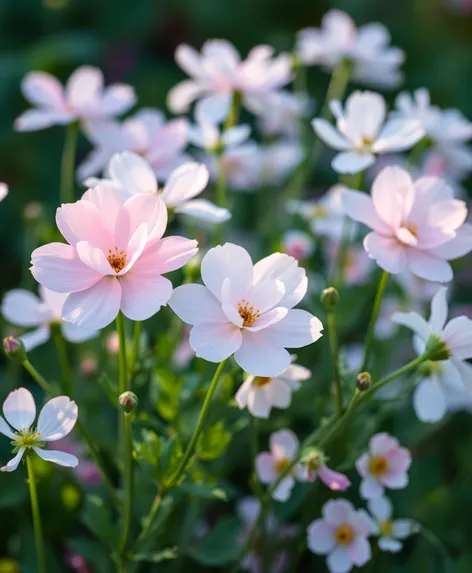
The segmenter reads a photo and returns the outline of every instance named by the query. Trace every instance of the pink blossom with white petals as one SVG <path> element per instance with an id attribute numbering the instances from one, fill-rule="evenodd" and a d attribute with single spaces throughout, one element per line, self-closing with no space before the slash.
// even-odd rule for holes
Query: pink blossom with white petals
<path id="1" fill-rule="evenodd" d="M 293 258 L 281 253 L 275 253 L 263 259 L 254 265 L 248 252 L 241 247 L 230 243 L 209 250 L 202 260 L 201 273 L 204 285 L 186 284 L 175 289 L 169 304 L 176 314 L 185 322 L 193 326 L 190 335 L 190 344 L 197 356 L 212 362 L 220 362 L 233 354 L 237 363 L 247 372 L 255 376 L 277 377 L 290 366 L 291 358 L 286 348 L 299 348 L 310 344 L 320 338 L 323 327 L 318 319 L 305 310 L 292 308 L 303 299 L 307 289 L 306 273 Z"/>
<path id="2" fill-rule="evenodd" d="M 310 550 L 314 553 L 320 555 L 327 555 L 326 564 L 331 573 L 348 573 L 354 566 L 363 567 L 371 558 L 371 549 L 368 539 L 372 532 L 372 522 L 365 510 L 356 510 L 349 501 L 342 499 L 326 501 L 322 509 L 322 518 L 312 521 L 307 530 L 307 543 Z"/>
<path id="3" fill-rule="evenodd" d="M 172 292 L 172 283 L 161 275 L 178 269 L 191 259 L 197 251 L 197 242 L 179 236 L 162 238 L 167 224 L 167 210 L 162 200 L 146 193 L 138 194 L 124 201 L 117 190 L 106 186 L 99 186 L 86 192 L 81 200 L 71 204 L 65 204 L 57 210 L 56 222 L 60 231 L 69 244 L 53 243 L 37 248 L 33 253 L 31 272 L 39 283 L 55 292 L 68 293 L 62 312 L 62 319 L 82 327 L 98 329 L 103 328 L 114 320 L 120 310 L 131 320 L 144 320 L 157 313 L 161 306 L 167 304 Z"/>
<path id="4" fill-rule="evenodd" d="M 364 499 L 375 499 L 381 497 L 384 492 L 384 488 L 397 489 L 404 489 L 408 484 L 408 470 L 411 464 L 411 456 L 409 450 L 400 446 L 397 439 L 385 433 L 380 433 L 373 436 L 370 440 L 368 453 L 363 454 L 356 462 L 356 468 L 363 479 L 361 484 L 360 493 Z"/>
<path id="5" fill-rule="evenodd" d="M 194 101 L 199 100 L 197 114 L 220 123 L 229 113 L 234 92 L 242 94 L 243 103 L 248 109 L 257 111 L 259 102 L 269 97 L 292 80 L 292 63 L 289 54 L 274 55 L 274 49 L 267 45 L 259 45 L 252 49 L 245 60 L 241 60 L 241 56 L 232 44 L 225 40 L 210 40 L 205 42 L 200 53 L 188 45 L 182 44 L 177 48 L 175 56 L 177 63 L 191 78 L 176 85 L 168 94 L 168 106 L 175 113 L 186 113 Z"/>
<path id="6" fill-rule="evenodd" d="M 62 320 L 62 310 L 68 293 L 56 293 L 40 285 L 39 292 L 39 297 L 29 291 L 22 289 L 14 289 L 6 293 L 3 299 L 1 310 L 3 317 L 11 323 L 18 326 L 35 329 L 20 336 L 27 352 L 48 341 L 51 336 L 51 325 L 60 325 L 63 337 L 70 342 L 79 343 L 97 337 L 99 332 L 93 329 L 80 327 Z"/>
<path id="7" fill-rule="evenodd" d="M 391 501 L 385 497 L 369 500 L 367 504 L 372 517 L 373 535 L 378 536 L 378 545 L 381 550 L 393 553 L 400 552 L 403 546 L 402 540 L 419 531 L 421 526 L 412 519 L 392 519 L 393 513 L 393 507 Z"/>
<path id="8" fill-rule="evenodd" d="M 25 98 L 35 107 L 23 113 L 15 122 L 15 129 L 19 131 L 31 131 L 40 130 L 55 125 L 62 125 L 71 123 L 75 121 L 103 121 L 122 114 L 131 108 L 137 100 L 132 87 L 124 84 L 114 84 L 104 89 L 104 80 L 102 72 L 97 68 L 89 66 L 82 66 L 73 72 L 64 88 L 56 78 L 48 73 L 35 71 L 27 74 L 23 80 L 21 87 Z"/>
<path id="9" fill-rule="evenodd" d="M 393 274 L 398 274 L 407 269 L 422 278 L 433 281 L 447 282 L 453 279 L 452 269 L 448 261 L 461 257 L 472 250 L 472 225 L 464 222 L 467 215 L 467 207 L 464 201 L 454 199 L 452 190 L 443 180 L 432 177 L 424 177 L 413 181 L 407 171 L 397 167 L 385 167 L 373 182 L 371 197 L 357 191 L 344 191 L 342 197 L 344 211 L 349 217 L 370 227 L 372 231 L 364 238 L 364 247 L 371 258 L 375 259 L 380 267 Z"/>

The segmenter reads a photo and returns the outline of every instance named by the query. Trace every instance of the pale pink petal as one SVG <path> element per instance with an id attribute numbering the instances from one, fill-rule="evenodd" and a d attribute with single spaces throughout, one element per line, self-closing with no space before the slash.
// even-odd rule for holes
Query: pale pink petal
<path id="1" fill-rule="evenodd" d="M 175 158 L 175 155 L 183 151 L 188 143 L 188 120 L 181 118 L 168 121 L 157 131 L 152 136 L 149 152 L 147 158 L 156 170 L 156 165 L 152 162 L 158 162 L 167 159 Z"/>
<path id="2" fill-rule="evenodd" d="M 178 286 L 173 292 L 169 304 L 173 311 L 187 324 L 194 325 L 204 322 L 226 322 L 226 318 L 218 301 L 208 289 L 202 285 L 192 284 Z"/>
<path id="3" fill-rule="evenodd" d="M 380 456 L 387 455 L 391 451 L 396 451 L 399 446 L 398 440 L 395 438 L 384 432 L 382 432 L 375 435 L 370 439 L 369 444 L 369 448 L 372 454 L 376 456 Z"/>
<path id="4" fill-rule="evenodd" d="M 272 405 L 269 401 L 263 388 L 252 387 L 251 391 L 248 396 L 248 400 L 247 405 L 249 412 L 254 416 L 267 419 L 269 417 Z"/>
<path id="5" fill-rule="evenodd" d="M 4 415 L 8 423 L 15 429 L 19 431 L 25 430 L 29 430 L 35 420 L 36 412 L 36 406 L 32 395 L 26 388 L 19 388 L 9 393 L 3 404 L 3 409 Z"/>
<path id="6" fill-rule="evenodd" d="M 334 530 L 322 519 L 317 519 L 310 524 L 307 531 L 308 538 L 307 543 L 309 548 L 313 553 L 322 555 L 327 554 L 334 548 L 335 544 Z"/>
<path id="7" fill-rule="evenodd" d="M 348 551 L 349 557 L 353 564 L 361 567 L 371 559 L 371 549 L 370 544 L 365 537 L 357 537 L 352 544 L 348 547 Z"/>
<path id="8" fill-rule="evenodd" d="M 83 195 L 81 201 L 86 201 L 94 205 L 100 214 L 102 223 L 108 230 L 108 233 L 111 240 L 115 239 L 115 229 L 119 218 L 122 214 L 124 202 L 122 195 L 113 182 L 105 180 L 96 187 L 88 190 Z M 104 245 L 105 248 L 110 248 L 110 245 Z M 79 237 L 78 241 L 84 237 Z M 111 246 L 115 246 L 114 242 Z M 129 238 L 126 235 L 126 240 Z"/>
<path id="9" fill-rule="evenodd" d="M 128 243 L 126 251 L 126 265 L 117 273 L 117 276 L 123 276 L 130 272 L 140 258 L 148 242 L 148 231 L 146 223 L 142 223 L 134 232 Z"/>
<path id="10" fill-rule="evenodd" d="M 281 346 L 273 342 L 263 333 L 266 331 L 250 332 L 245 328 L 240 348 L 235 353 L 235 360 L 244 371 L 256 376 L 264 376 L 275 377 L 282 373 L 290 364 L 290 354 Z"/>
<path id="11" fill-rule="evenodd" d="M 226 130 L 222 134 L 222 142 L 226 148 L 234 148 L 240 145 L 246 141 L 249 137 L 251 133 L 251 127 L 246 124 L 241 124 Z"/>
<path id="12" fill-rule="evenodd" d="M 211 322 L 207 322 L 198 324 L 192 328 L 189 339 L 191 347 L 195 351 L 197 356 L 211 362 L 220 362 L 230 356 L 240 348 L 242 340 L 241 331 L 231 323 Z"/>
<path id="13" fill-rule="evenodd" d="M 15 435 L 12 431 L 10 427 L 0 415 L 0 433 L 12 439 L 15 439 Z"/>
<path id="14" fill-rule="evenodd" d="M 63 110 L 65 106 L 63 87 L 55 77 L 48 73 L 35 71 L 27 74 L 21 84 L 21 89 L 26 99 L 31 103 L 41 108 L 46 108 L 59 110 Z"/>
<path id="15" fill-rule="evenodd" d="M 382 485 L 377 481 L 373 478 L 368 477 L 362 480 L 360 488 L 360 494 L 362 498 L 367 499 L 375 499 L 380 497 L 383 495 L 384 489 Z"/>
<path id="16" fill-rule="evenodd" d="M 356 460 L 355 465 L 357 470 L 361 477 L 366 478 L 370 475 L 369 466 L 369 455 L 366 453 L 360 457 Z"/>
<path id="17" fill-rule="evenodd" d="M 31 327 L 38 326 L 48 318 L 48 313 L 41 301 L 35 294 L 23 289 L 14 289 L 7 292 L 3 298 L 1 310 L 3 317 L 9 322 L 16 325 L 26 327 Z"/>
<path id="18" fill-rule="evenodd" d="M 178 236 L 170 236 L 162 239 L 155 244 L 146 248 L 133 267 L 135 271 L 139 269 L 139 272 L 143 273 L 147 271 L 162 274 L 179 269 L 192 259 L 198 250 L 197 245 L 197 241 Z"/>
<path id="19" fill-rule="evenodd" d="M 322 514 L 328 524 L 332 526 L 337 526 L 342 524 L 349 523 L 350 518 L 354 511 L 353 505 L 345 499 L 329 500 L 322 508 Z"/>
<path id="20" fill-rule="evenodd" d="M 111 180 L 116 180 L 127 195 L 133 195 L 139 193 L 157 193 L 158 187 L 154 172 L 148 163 L 141 157 L 129 151 L 124 151 L 115 155 L 111 158 L 108 169 Z"/>
<path id="21" fill-rule="evenodd" d="M 407 472 L 410 467 L 412 462 L 412 458 L 409 450 L 401 447 L 397 447 L 392 450 L 387 456 L 389 468 L 389 473 L 402 473 Z"/>
<path id="22" fill-rule="evenodd" d="M 215 94 L 204 97 L 198 102 L 195 108 L 195 116 L 201 121 L 207 121 L 216 124 L 222 123 L 227 117 L 231 107 L 232 96 L 229 92 L 228 94 Z"/>
<path id="23" fill-rule="evenodd" d="M 276 459 L 292 459 L 297 452 L 299 446 L 299 442 L 294 432 L 288 429 L 284 429 L 271 433 L 269 441 L 271 452 Z"/>
<path id="24" fill-rule="evenodd" d="M 451 320 L 446 326 L 442 337 L 447 346 L 455 357 L 463 360 L 472 358 L 472 320 L 465 316 L 461 316 Z"/>
<path id="25" fill-rule="evenodd" d="M 142 223 L 146 223 L 149 241 L 160 239 L 166 230 L 167 222 L 167 209 L 164 203 L 157 194 L 141 193 L 131 197 L 125 202 L 124 211 L 120 216 L 116 222 L 115 235 L 117 241 L 126 236 L 128 240 L 139 227 Z"/>
<path id="26" fill-rule="evenodd" d="M 235 399 L 240 409 L 245 408 L 248 404 L 248 400 L 250 393 L 252 393 L 254 377 L 250 375 L 241 385 L 237 391 L 235 395 Z"/>
<path id="27" fill-rule="evenodd" d="M 64 467 L 76 467 L 79 463 L 77 457 L 71 454 L 60 451 L 54 450 L 46 450 L 36 447 L 32 447 L 37 454 L 37 455 L 45 461 L 51 462 Z"/>
<path id="28" fill-rule="evenodd" d="M 182 214 L 208 224 L 217 224 L 225 222 L 231 218 L 231 214 L 229 210 L 225 208 L 217 206 L 210 201 L 203 199 L 194 199 L 184 203 L 176 208 L 176 213 Z"/>
<path id="29" fill-rule="evenodd" d="M 72 113 L 66 112 L 47 111 L 31 109 L 20 115 L 15 121 L 14 127 L 18 131 L 35 131 L 50 127 L 54 125 L 62 125 L 70 123 L 75 119 Z"/>
<path id="30" fill-rule="evenodd" d="M 170 110 L 175 114 L 179 114 L 188 112 L 190 105 L 204 93 L 205 89 L 199 84 L 192 80 L 184 80 L 173 87 L 169 92 L 167 98 L 167 104 Z"/>
<path id="31" fill-rule="evenodd" d="M 333 491 L 344 491 L 350 487 L 351 483 L 349 479 L 345 475 L 330 469 L 326 465 L 322 465 L 316 473 L 326 486 Z"/>
<path id="32" fill-rule="evenodd" d="M 346 573 L 352 569 L 352 562 L 348 554 L 347 548 L 343 546 L 337 546 L 332 553 L 329 554 L 326 561 L 330 573 Z"/>
<path id="33" fill-rule="evenodd" d="M 450 282 L 453 278 L 452 268 L 448 262 L 438 258 L 427 251 L 420 251 L 416 249 L 408 249 L 406 252 L 407 262 L 409 269 L 415 274 L 421 278 L 436 282 Z"/>
<path id="34" fill-rule="evenodd" d="M 255 321 L 253 325 L 249 327 L 245 327 L 245 329 L 254 332 L 269 328 L 271 326 L 279 322 L 286 317 L 289 311 L 283 307 L 277 307 L 266 312 L 259 318 Z"/>
<path id="35" fill-rule="evenodd" d="M 14 458 L 13 458 L 4 466 L 1 469 L 2 472 L 11 472 L 17 469 L 18 466 L 26 450 L 23 446 L 18 452 Z"/>
<path id="36" fill-rule="evenodd" d="M 120 281 L 121 287 L 121 309 L 124 315 L 133 321 L 146 320 L 158 312 L 160 308 L 168 302 L 172 294 L 172 284 L 167 278 L 160 276 L 157 272 L 144 274 L 139 273 L 135 273 L 134 270 L 122 277 Z"/>
<path id="37" fill-rule="evenodd" d="M 197 163 L 186 163 L 175 170 L 171 175 L 166 183 L 161 197 L 167 206 L 172 207 L 176 207 L 189 200 L 201 193 L 208 184 L 209 177 L 209 173 L 208 169 L 205 165 Z"/>
<path id="38" fill-rule="evenodd" d="M 431 305 L 431 313 L 429 321 L 430 326 L 433 332 L 439 335 L 442 331 L 446 322 L 448 314 L 447 291 L 447 287 L 440 287 L 438 291 L 432 300 Z"/>
<path id="39" fill-rule="evenodd" d="M 450 199 L 438 201 L 431 205 L 430 206 L 428 212 L 428 222 L 434 227 L 441 227 L 450 230 L 456 230 L 465 222 L 467 215 L 467 206 L 465 201 Z"/>
<path id="40" fill-rule="evenodd" d="M 91 66 L 81 66 L 73 72 L 68 81 L 66 87 L 66 98 L 69 104 L 78 110 L 92 108 L 98 104 L 103 87 L 103 74 L 99 69 Z"/>
<path id="41" fill-rule="evenodd" d="M 377 521 L 385 521 L 390 520 L 393 514 L 393 506 L 390 500 L 386 497 L 382 497 L 374 500 L 369 500 L 367 504 L 370 513 L 375 517 Z"/>
<path id="42" fill-rule="evenodd" d="M 425 342 L 427 341 L 429 337 L 432 332 L 430 327 L 423 317 L 415 312 L 404 313 L 398 312 L 392 313 L 391 319 L 394 323 L 405 326 L 410 329 L 416 334 Z"/>
<path id="43" fill-rule="evenodd" d="M 456 231 L 456 237 L 438 246 L 431 250 L 433 254 L 441 259 L 450 260 L 462 257 L 467 254 L 472 250 L 472 224 L 466 223 Z"/>
<path id="44" fill-rule="evenodd" d="M 255 461 L 257 474 L 262 483 L 269 484 L 276 480 L 277 475 L 275 471 L 275 462 L 273 457 L 269 452 L 265 452 L 258 454 Z"/>
<path id="45" fill-rule="evenodd" d="M 270 326 L 264 331 L 266 336 L 274 343 L 289 348 L 298 348 L 309 345 L 319 339 L 322 335 L 323 326 L 320 320 L 304 310 L 298 309 L 291 309 L 283 319 Z"/>
<path id="46" fill-rule="evenodd" d="M 397 474 L 392 474 L 382 477 L 382 483 L 386 486 L 392 489 L 401 489 L 405 488 L 408 484 L 408 473 L 395 473 Z"/>
<path id="47" fill-rule="evenodd" d="M 285 285 L 280 280 L 268 279 L 269 280 L 257 282 L 250 290 L 247 294 L 247 297 L 251 304 L 262 314 L 268 310 L 278 305 L 282 299 L 285 293 Z"/>
<path id="48" fill-rule="evenodd" d="M 63 322 L 61 326 L 63 337 L 70 342 L 75 343 L 79 343 L 98 337 L 98 331 L 94 329 L 79 327 L 74 324 L 67 322 Z"/>
<path id="49" fill-rule="evenodd" d="M 120 283 L 116 277 L 104 277 L 90 288 L 69 295 L 63 307 L 63 320 L 72 322 L 78 326 L 87 328 L 98 329 L 104 328 L 115 319 L 120 309 L 121 297 L 121 288 Z"/>
<path id="50" fill-rule="evenodd" d="M 70 245 L 74 246 L 80 241 L 86 241 L 95 247 L 105 251 L 113 246 L 113 237 L 106 223 L 107 212 L 100 212 L 97 206 L 87 199 L 70 204 L 64 204 L 56 211 L 56 223 L 60 232 Z M 90 197 L 92 193 L 87 191 L 83 198 Z M 99 194 L 99 188 L 96 188 L 95 194 Z"/>
<path id="51" fill-rule="evenodd" d="M 352 151 L 346 151 L 338 154 L 332 161 L 331 165 L 336 172 L 346 174 L 355 174 L 363 171 L 375 163 L 375 155 L 368 153 L 364 153 Z"/>
<path id="52" fill-rule="evenodd" d="M 41 327 L 23 334 L 19 338 L 23 343 L 25 347 L 26 353 L 41 345 L 47 343 L 51 336 L 50 327 L 48 326 L 41 326 Z"/>
<path id="53" fill-rule="evenodd" d="M 105 89 L 102 96 L 99 104 L 99 108 L 103 117 L 120 115 L 130 109 L 136 102 L 136 95 L 133 88 L 131 86 L 124 84 L 113 84 Z"/>
<path id="54" fill-rule="evenodd" d="M 8 185 L 5 183 L 0 182 L 0 202 L 4 200 L 7 196 L 9 191 Z"/>
<path id="55" fill-rule="evenodd" d="M 273 253 L 273 254 L 258 261 L 254 266 L 254 285 L 267 280 L 279 280 L 285 285 L 285 294 L 278 304 L 287 308 L 291 308 L 300 302 L 306 294 L 307 288 L 306 270 L 299 266 L 298 262 L 295 258 L 283 253 Z"/>
<path id="56" fill-rule="evenodd" d="M 78 415 L 78 409 L 76 403 L 65 396 L 59 396 L 48 401 L 42 409 L 38 418 L 37 429 L 40 434 L 40 439 L 47 442 L 56 441 L 64 437 L 70 433 L 75 425 Z"/>
<path id="57" fill-rule="evenodd" d="M 176 62 L 189 76 L 201 76 L 204 72 L 201 61 L 203 61 L 199 53 L 192 47 L 186 44 L 181 44 L 176 48 L 175 57 Z"/>
<path id="58" fill-rule="evenodd" d="M 101 279 L 102 275 L 96 271 L 83 264 L 78 257 L 76 252 L 71 246 L 60 243 L 52 243 L 35 249 L 32 254 L 32 266 L 30 269 L 34 277 L 39 283 L 53 291 L 63 293 L 68 293 L 80 291 L 88 288 L 94 285 Z"/>
<path id="59" fill-rule="evenodd" d="M 370 258 L 374 259 L 381 268 L 393 274 L 398 274 L 404 270 L 407 264 L 406 249 L 396 240 L 392 238 L 379 235 L 375 232 L 371 232 L 364 238 L 364 247 Z"/>
<path id="60" fill-rule="evenodd" d="M 408 172 L 398 167 L 390 166 L 383 169 L 375 179 L 372 186 L 372 198 L 375 210 L 381 219 L 388 225 L 395 229 L 400 226 L 402 222 L 411 211 L 415 197 L 415 188 L 412 179 Z"/>
<path id="61" fill-rule="evenodd" d="M 289 386 L 281 380 L 275 378 L 269 383 L 264 385 L 262 389 L 269 402 L 274 406 L 282 409 L 286 408 L 290 405 L 292 392 Z"/>
<path id="62" fill-rule="evenodd" d="M 60 320 L 62 313 L 62 308 L 68 293 L 58 293 L 50 290 L 41 285 L 39 287 L 39 293 L 42 300 L 47 307 L 48 311 L 52 315 L 55 320 Z"/>
<path id="63" fill-rule="evenodd" d="M 107 258 L 102 250 L 94 247 L 86 241 L 80 241 L 75 245 L 79 259 L 88 267 L 103 275 L 114 275 L 116 274 L 114 270 L 111 266 Z"/>
<path id="64" fill-rule="evenodd" d="M 379 217 L 376 212 L 371 198 L 363 192 L 344 189 L 341 191 L 342 209 L 344 214 L 354 220 L 363 224 L 380 233 L 389 233 L 389 226 L 384 223 Z"/>
<path id="65" fill-rule="evenodd" d="M 325 119 L 317 118 L 312 121 L 312 126 L 319 138 L 330 147 L 337 150 L 346 150 L 351 147 L 351 143 L 333 127 L 334 126 Z"/>
<path id="66" fill-rule="evenodd" d="M 277 501 L 283 502 L 288 500 L 290 496 L 292 488 L 295 484 L 295 480 L 292 476 L 288 476 L 283 479 L 275 490 L 272 495 L 273 499 Z"/>

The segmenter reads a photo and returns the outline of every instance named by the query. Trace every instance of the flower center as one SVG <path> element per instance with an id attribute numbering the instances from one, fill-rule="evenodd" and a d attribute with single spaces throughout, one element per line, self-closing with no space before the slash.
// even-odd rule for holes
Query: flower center
<path id="1" fill-rule="evenodd" d="M 404 229 L 405 228 L 416 238 L 418 237 L 417 232 L 417 225 L 413 223 L 409 222 L 408 222 L 403 225 Z"/>
<path id="2" fill-rule="evenodd" d="M 323 219 L 327 217 L 328 213 L 327 209 L 323 206 L 321 205 L 315 205 L 313 209 L 313 217 Z"/>
<path id="3" fill-rule="evenodd" d="M 281 458 L 277 460 L 275 464 L 275 469 L 276 473 L 280 473 L 285 470 L 288 466 L 289 464 L 289 460 L 286 458 Z"/>
<path id="4" fill-rule="evenodd" d="M 24 448 L 30 448 L 39 444 L 40 432 L 32 432 L 27 430 L 22 432 L 15 435 L 14 445 L 18 448 L 26 447 Z"/>
<path id="5" fill-rule="evenodd" d="M 391 537 L 393 532 L 393 522 L 388 520 L 380 523 L 380 531 L 381 535 L 387 537 Z"/>
<path id="6" fill-rule="evenodd" d="M 264 377 L 256 376 L 253 383 L 257 386 L 264 386 L 270 383 L 272 379 L 273 378 L 268 377 Z"/>
<path id="7" fill-rule="evenodd" d="M 351 526 L 347 524 L 344 524 L 339 526 L 336 530 L 335 535 L 335 539 L 337 544 L 346 545 L 352 543 L 354 536 L 354 532 Z"/>
<path id="8" fill-rule="evenodd" d="M 260 317 L 260 311 L 254 308 L 254 306 L 247 302 L 243 299 L 238 305 L 238 312 L 240 316 L 243 320 L 243 326 L 248 327 L 252 326 L 256 320 Z"/>
<path id="9" fill-rule="evenodd" d="M 388 471 L 388 462 L 386 458 L 381 456 L 374 456 L 370 458 L 369 465 L 369 469 L 371 474 L 378 477 L 385 475 Z"/>
<path id="10" fill-rule="evenodd" d="M 109 248 L 107 258 L 112 269 L 117 273 L 121 271 L 125 267 L 126 263 L 126 255 L 124 250 L 118 251 L 118 247 L 116 245 L 113 250 Z"/>

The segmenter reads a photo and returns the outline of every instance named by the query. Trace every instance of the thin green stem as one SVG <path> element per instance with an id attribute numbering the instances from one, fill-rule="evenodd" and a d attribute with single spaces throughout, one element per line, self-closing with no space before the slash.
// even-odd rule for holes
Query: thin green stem
<path id="1" fill-rule="evenodd" d="M 226 359 L 219 363 L 209 387 L 193 434 L 182 459 L 176 471 L 169 481 L 166 488 L 171 488 L 178 482 L 185 471 L 189 460 L 193 454 L 197 444 L 197 442 L 203 428 L 208 413 L 212 398 L 216 389 L 222 372 L 226 363 Z"/>
<path id="2" fill-rule="evenodd" d="M 120 544 L 120 560 L 124 566 L 127 560 L 126 553 L 131 527 L 133 508 L 134 477 L 133 454 L 132 431 L 132 414 L 123 413 L 124 423 L 124 445 L 123 449 L 124 453 L 124 479 L 123 483 L 124 491 L 123 526 Z"/>
<path id="3" fill-rule="evenodd" d="M 439 538 L 431 531 L 427 529 L 422 526 L 418 533 L 429 543 L 434 547 L 441 555 L 443 563 L 442 573 L 454 573 L 455 568 L 454 567 L 451 558 L 448 553 L 446 548 Z"/>
<path id="4" fill-rule="evenodd" d="M 135 323 L 133 344 L 132 351 L 130 367 L 130 373 L 131 377 L 134 373 L 139 359 L 140 344 L 142 327 L 142 321 L 136 321 Z"/>
<path id="5" fill-rule="evenodd" d="M 60 325 L 53 325 L 52 332 L 53 339 L 57 350 L 61 371 L 61 391 L 68 396 L 71 396 L 74 378 L 68 355 L 66 342 L 62 334 Z"/>
<path id="6" fill-rule="evenodd" d="M 224 131 L 225 131 L 235 126 L 238 122 L 240 106 L 241 106 L 242 94 L 237 91 L 233 93 L 231 107 L 225 122 L 224 127 Z"/>
<path id="7" fill-rule="evenodd" d="M 374 339 L 376 322 L 380 311 L 382 299 L 384 294 L 387 283 L 390 274 L 386 271 L 383 271 L 377 290 L 374 302 L 371 316 L 365 341 L 364 356 L 361 371 L 365 371 L 367 369 Z"/>
<path id="8" fill-rule="evenodd" d="M 329 340 L 334 373 L 335 391 L 335 401 L 337 416 L 340 417 L 343 413 L 343 396 L 342 381 L 339 358 L 339 350 L 337 336 L 335 313 L 334 309 L 327 312 L 327 320 Z"/>
<path id="9" fill-rule="evenodd" d="M 61 172 L 60 203 L 73 203 L 75 199 L 74 194 L 75 172 L 75 162 L 78 130 L 79 126 L 78 122 L 73 122 L 66 127 L 66 133 L 62 159 Z"/>
<path id="10" fill-rule="evenodd" d="M 46 567 L 42 529 L 35 478 L 31 458 L 28 454 L 26 457 L 28 476 L 28 481 L 30 494 L 32 514 L 36 548 L 38 573 L 46 573 Z"/>
<path id="11" fill-rule="evenodd" d="M 137 539 L 138 544 L 144 540 L 148 535 L 151 529 L 153 523 L 158 513 L 164 495 L 164 491 L 162 488 L 159 493 L 154 497 L 153 503 L 149 512 L 144 521 L 144 526 L 141 531 Z"/>
<path id="12" fill-rule="evenodd" d="M 119 312 L 116 318 L 116 326 L 118 334 L 119 342 L 119 393 L 121 394 L 129 389 L 128 384 L 129 376 L 128 378 L 127 359 L 126 336 L 125 326 L 123 313 Z"/>

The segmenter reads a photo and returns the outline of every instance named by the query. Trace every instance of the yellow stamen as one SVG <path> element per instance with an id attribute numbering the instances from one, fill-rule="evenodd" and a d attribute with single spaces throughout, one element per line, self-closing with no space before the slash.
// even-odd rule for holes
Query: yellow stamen
<path id="1" fill-rule="evenodd" d="M 238 311 L 240 316 L 243 320 L 243 326 L 248 327 L 252 326 L 256 320 L 260 317 L 260 311 L 254 308 L 254 306 L 247 302 L 243 299 L 238 305 Z"/>
<path id="2" fill-rule="evenodd" d="M 272 378 L 268 377 L 264 377 L 256 376 L 253 383 L 257 386 L 263 386 L 268 384 L 271 382 Z"/>
<path id="3" fill-rule="evenodd" d="M 344 524 L 339 526 L 336 530 L 335 535 L 335 539 L 337 544 L 346 545 L 352 543 L 354 536 L 354 532 L 351 526 L 347 524 Z"/>
<path id="4" fill-rule="evenodd" d="M 391 537 L 393 532 L 393 522 L 391 521 L 385 521 L 380 523 L 380 525 L 381 535 L 385 537 Z"/>
<path id="5" fill-rule="evenodd" d="M 389 468 L 387 459 L 382 456 L 371 456 L 369 463 L 369 469 L 371 474 L 378 477 L 385 475 L 388 471 Z"/>
<path id="6" fill-rule="evenodd" d="M 289 464 L 289 460 L 286 458 L 282 458 L 278 460 L 277 460 L 275 464 L 275 469 L 276 473 L 279 473 L 285 470 Z"/>
<path id="7" fill-rule="evenodd" d="M 110 249 L 108 250 L 108 254 L 107 258 L 112 269 L 117 273 L 121 271 L 126 265 L 126 255 L 124 250 L 118 251 L 118 247 L 114 246 L 114 250 Z"/>
<path id="8" fill-rule="evenodd" d="M 409 222 L 407 222 L 407 223 L 403 225 L 416 239 L 417 237 L 417 225 L 413 223 Z"/>

